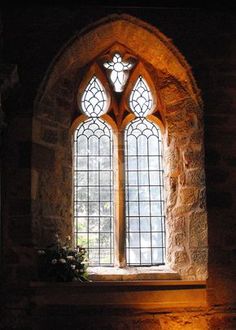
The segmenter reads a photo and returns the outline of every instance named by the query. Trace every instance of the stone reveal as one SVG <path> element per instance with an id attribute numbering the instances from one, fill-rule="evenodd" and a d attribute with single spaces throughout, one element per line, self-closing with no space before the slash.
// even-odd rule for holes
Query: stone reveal
<path id="1" fill-rule="evenodd" d="M 206 209 L 202 104 L 200 94 L 190 69 L 184 58 L 168 39 L 154 27 L 128 15 L 111 15 L 86 28 L 72 38 L 62 49 L 51 65 L 42 83 L 35 101 L 32 134 L 32 184 L 31 188 L 32 208 L 32 228 L 35 246 L 49 244 L 56 231 L 63 237 L 72 233 L 72 170 L 71 137 L 70 127 L 79 112 L 76 102 L 77 91 L 86 69 L 93 61 L 97 57 L 101 55 L 116 43 L 123 45 L 133 54 L 140 57 L 144 63 L 148 63 L 156 78 L 155 82 L 158 94 L 160 111 L 163 123 L 165 127 L 164 136 L 164 147 L 166 202 L 167 262 L 170 268 L 178 272 L 182 279 L 196 280 L 203 280 L 207 278 L 207 259 L 208 255 L 207 232 L 207 213 Z"/>

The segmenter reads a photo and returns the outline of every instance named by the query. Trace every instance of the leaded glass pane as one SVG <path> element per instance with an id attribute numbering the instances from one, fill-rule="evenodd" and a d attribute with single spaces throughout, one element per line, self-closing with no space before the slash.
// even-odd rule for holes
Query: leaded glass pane
<path id="1" fill-rule="evenodd" d="M 163 176 L 162 153 L 162 144 L 160 131 L 158 127 L 153 123 L 144 118 L 137 118 L 128 125 L 125 130 L 125 165 L 126 181 L 125 185 L 126 193 L 126 248 L 127 264 L 139 266 L 163 264 L 164 262 L 165 239 L 164 214 L 164 197 Z"/>
<path id="2" fill-rule="evenodd" d="M 133 64 L 131 63 L 126 62 L 122 61 L 122 59 L 119 53 L 115 53 L 113 57 L 112 61 L 111 61 L 104 63 L 104 67 L 109 71 L 108 74 L 110 80 L 111 80 L 113 87 L 116 92 L 122 92 L 127 81 L 128 77 L 128 72 L 133 66 Z"/>
<path id="3" fill-rule="evenodd" d="M 129 103 L 130 107 L 134 114 L 138 117 L 145 117 L 149 114 L 151 113 L 153 106 L 153 98 L 148 85 L 144 78 L 141 76 L 139 76 L 135 85 L 130 95 Z M 143 133 L 145 135 L 149 134 L 150 136 L 152 131 L 148 130 L 148 125 L 144 130 L 144 127 L 140 127 L 140 129 Z M 132 135 L 136 135 L 135 131 Z M 146 132 L 145 134 L 145 130 L 146 128 Z"/>
<path id="4" fill-rule="evenodd" d="M 74 134 L 74 197 L 75 241 L 77 245 L 84 246 L 88 252 L 89 261 L 91 266 L 100 266 L 105 265 L 109 266 L 113 264 L 113 170 L 113 152 L 112 131 L 106 122 L 97 118 L 90 118 L 82 123 L 76 130 Z"/>
<path id="5" fill-rule="evenodd" d="M 108 104 L 108 100 L 106 92 L 102 84 L 99 79 L 95 76 L 93 76 L 91 80 L 89 82 L 83 93 L 81 101 L 81 106 L 83 113 L 87 115 L 89 117 L 99 117 L 104 114 L 107 110 Z M 103 131 L 98 129 L 96 134 L 99 136 L 103 135 Z M 87 136 L 92 133 L 90 131 L 83 133 Z M 96 126 L 96 123 L 93 124 Z"/>

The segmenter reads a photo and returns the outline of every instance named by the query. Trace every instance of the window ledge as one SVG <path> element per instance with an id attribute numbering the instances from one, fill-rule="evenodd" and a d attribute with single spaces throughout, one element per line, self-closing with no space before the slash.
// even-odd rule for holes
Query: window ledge
<path id="1" fill-rule="evenodd" d="M 31 282 L 32 294 L 32 303 L 37 306 L 52 305 L 74 305 L 83 308 L 113 308 L 151 310 L 169 310 L 187 308 L 193 308 L 197 309 L 206 307 L 206 281 L 200 281 L 166 280 L 137 280 L 127 281 L 124 280 L 120 281 L 103 281 L 87 282 L 83 283 L 79 282 L 62 283 L 36 282 Z"/>
<path id="2" fill-rule="evenodd" d="M 178 273 L 171 270 L 165 266 L 154 266 L 150 267 L 129 267 L 125 268 L 111 267 L 88 267 L 89 278 L 93 281 L 121 281 L 144 280 L 179 280 L 180 278 Z"/>

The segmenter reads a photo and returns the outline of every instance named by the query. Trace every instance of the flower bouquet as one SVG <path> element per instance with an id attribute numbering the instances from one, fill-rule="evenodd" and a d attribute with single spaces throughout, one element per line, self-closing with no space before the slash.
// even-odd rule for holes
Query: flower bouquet
<path id="1" fill-rule="evenodd" d="M 88 265 L 87 253 L 85 249 L 79 246 L 73 249 L 70 245 L 71 238 L 68 236 L 64 245 L 57 234 L 56 236 L 56 242 L 48 247 L 42 249 L 38 249 L 38 271 L 39 279 L 43 281 L 53 281 L 60 282 L 81 281 L 83 282 L 88 281 L 87 267 Z"/>

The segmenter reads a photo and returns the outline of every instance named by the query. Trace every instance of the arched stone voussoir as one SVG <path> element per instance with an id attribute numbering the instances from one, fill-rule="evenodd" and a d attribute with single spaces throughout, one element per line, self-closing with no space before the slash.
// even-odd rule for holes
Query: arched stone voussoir
<path id="1" fill-rule="evenodd" d="M 102 54 L 115 43 L 119 43 L 123 45 L 133 53 L 137 55 L 150 64 L 157 70 L 164 72 L 166 75 L 171 76 L 177 81 L 197 104 L 201 105 L 201 97 L 190 68 L 184 57 L 173 44 L 171 40 L 164 35 L 156 28 L 151 25 L 131 16 L 124 14 L 117 14 L 108 16 L 88 26 L 70 39 L 62 48 L 52 62 L 39 89 L 36 100 L 36 104 L 56 83 L 62 77 L 67 77 L 69 72 L 74 76 L 73 74 Z"/>

